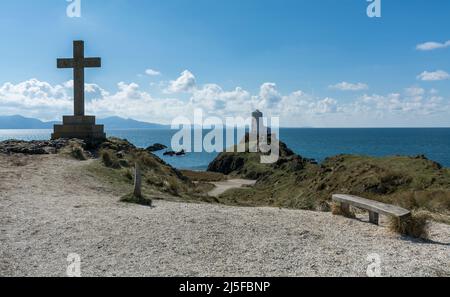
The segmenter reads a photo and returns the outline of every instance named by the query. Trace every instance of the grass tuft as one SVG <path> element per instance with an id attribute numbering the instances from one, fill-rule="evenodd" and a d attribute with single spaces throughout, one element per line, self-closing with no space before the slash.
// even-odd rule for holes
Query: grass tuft
<path id="1" fill-rule="evenodd" d="M 428 239 L 428 221 L 430 218 L 429 214 L 419 212 L 418 213 L 414 213 L 408 218 L 400 219 L 395 217 L 391 217 L 389 222 L 389 226 L 390 230 L 396 233 L 403 235 L 410 236 L 415 238 Z"/>
<path id="2" fill-rule="evenodd" d="M 124 174 L 124 175 L 128 180 L 132 181 L 133 179 L 133 175 L 131 171 L 131 170 L 128 169 Z"/>
<path id="3" fill-rule="evenodd" d="M 76 145 L 72 145 L 70 149 L 70 155 L 77 160 L 84 161 L 88 159 L 83 149 L 79 144 L 74 144 Z"/>
<path id="4" fill-rule="evenodd" d="M 119 169 L 121 168 L 119 160 L 114 153 L 114 152 L 108 149 L 102 149 L 100 153 L 101 159 L 104 165 L 107 167 L 115 169 Z"/>
<path id="5" fill-rule="evenodd" d="M 70 141 L 67 146 L 62 149 L 61 152 L 64 155 L 68 156 L 77 160 L 82 161 L 88 160 L 88 157 L 82 145 L 79 143 L 75 141 Z"/>

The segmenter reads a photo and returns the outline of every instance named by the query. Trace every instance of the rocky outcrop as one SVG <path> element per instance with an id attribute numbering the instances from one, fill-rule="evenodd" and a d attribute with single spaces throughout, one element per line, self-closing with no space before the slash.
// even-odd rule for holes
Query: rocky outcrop
<path id="1" fill-rule="evenodd" d="M 234 175 L 240 175 L 246 178 L 260 178 L 270 173 L 274 170 L 280 169 L 290 171 L 301 170 L 308 164 L 314 164 L 315 160 L 306 159 L 296 154 L 284 143 L 279 141 L 280 155 L 278 161 L 273 164 L 260 164 L 260 153 L 222 153 L 214 160 L 209 164 L 208 169 L 209 172 L 215 172 L 227 175 L 233 174 Z M 248 134 L 245 138 L 246 144 L 248 141 Z"/>
<path id="2" fill-rule="evenodd" d="M 158 143 L 155 144 L 146 148 L 147 151 L 151 152 L 155 152 L 160 151 L 168 148 L 165 145 Z"/>
<path id="3" fill-rule="evenodd" d="M 29 141 L 9 140 L 0 142 L 0 153 L 7 154 L 41 155 L 50 154 L 55 154 L 61 149 L 75 142 L 79 144 L 81 147 L 85 147 L 85 143 L 81 140 L 57 139 L 59 140 L 39 141 Z"/>
<path id="4" fill-rule="evenodd" d="M 168 151 L 163 154 L 165 156 L 171 156 L 169 157 L 178 156 L 182 156 L 186 155 L 186 154 L 185 150 L 182 150 L 178 152 L 170 151 Z"/>
<path id="5" fill-rule="evenodd" d="M 109 138 L 105 141 L 99 146 L 100 150 L 103 150 L 108 149 L 114 151 L 118 153 L 123 153 L 121 154 L 132 152 L 130 151 L 136 150 L 136 147 L 126 139 L 123 139 L 112 137 L 110 138 Z"/>
<path id="6" fill-rule="evenodd" d="M 210 163 L 208 167 L 208 171 L 211 172 L 221 173 L 227 175 L 231 174 L 231 173 L 240 171 L 244 166 L 245 164 L 245 159 L 242 157 L 238 155 L 229 153 L 222 153 L 214 160 Z"/>

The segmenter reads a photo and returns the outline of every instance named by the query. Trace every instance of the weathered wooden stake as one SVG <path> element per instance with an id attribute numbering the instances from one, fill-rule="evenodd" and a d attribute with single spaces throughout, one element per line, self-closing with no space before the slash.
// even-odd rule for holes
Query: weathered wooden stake
<path id="1" fill-rule="evenodd" d="M 138 198 L 142 198 L 142 177 L 140 168 L 138 163 L 135 163 L 135 175 L 134 192 L 134 196 Z"/>

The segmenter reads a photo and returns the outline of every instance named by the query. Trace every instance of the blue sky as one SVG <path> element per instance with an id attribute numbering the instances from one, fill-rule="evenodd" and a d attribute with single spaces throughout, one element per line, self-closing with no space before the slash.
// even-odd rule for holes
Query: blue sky
<path id="1" fill-rule="evenodd" d="M 7 0 L 0 4 L 0 34 L 4 41 L 0 47 L 0 114 L 20 114 L 51 120 L 71 112 L 71 71 L 55 69 L 56 57 L 71 57 L 72 40 L 85 39 L 87 56 L 102 56 L 104 68 L 86 70 L 86 82 L 90 84 L 87 110 L 99 116 L 119 115 L 148 121 L 170 123 L 173 118 L 180 115 L 190 116 L 195 108 L 203 108 L 206 114 L 222 117 L 248 114 L 254 108 L 262 108 L 268 115 L 279 116 L 283 126 L 352 127 L 377 126 L 450 126 L 450 2 L 445 0 L 382 0 L 382 18 L 369 18 L 365 12 L 369 3 L 364 0 L 164 0 L 82 0 L 82 18 L 67 18 L 65 0 Z"/>

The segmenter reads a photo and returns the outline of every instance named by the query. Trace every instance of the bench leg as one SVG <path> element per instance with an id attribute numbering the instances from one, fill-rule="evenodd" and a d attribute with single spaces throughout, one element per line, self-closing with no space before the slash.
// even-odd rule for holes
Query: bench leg
<path id="1" fill-rule="evenodd" d="M 369 211 L 369 219 L 370 223 L 377 225 L 379 225 L 379 214 L 371 211 Z"/>
<path id="2" fill-rule="evenodd" d="M 343 214 L 349 214 L 350 212 L 350 205 L 346 203 L 341 203 L 340 206 L 341 210 Z"/>

